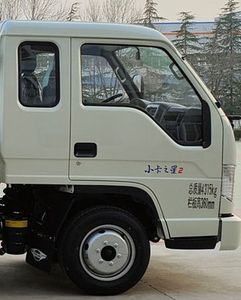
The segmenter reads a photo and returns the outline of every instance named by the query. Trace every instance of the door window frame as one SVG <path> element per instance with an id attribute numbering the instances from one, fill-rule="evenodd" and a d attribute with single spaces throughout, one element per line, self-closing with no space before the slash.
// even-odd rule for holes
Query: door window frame
<path id="1" fill-rule="evenodd" d="M 135 44 L 123 42 L 121 44 L 119 41 L 116 43 L 106 41 L 106 42 L 92 42 L 85 41 L 80 46 L 80 55 L 81 67 L 80 71 L 81 85 L 81 93 L 82 105 L 87 106 L 95 106 L 106 107 L 104 106 L 113 107 L 126 107 L 130 108 L 137 109 L 146 114 L 150 118 L 174 141 L 178 144 L 184 146 L 191 146 L 207 148 L 211 145 L 211 114 L 209 104 L 203 99 L 195 86 L 184 71 L 180 65 L 170 52 L 162 46 L 153 44 L 147 45 L 143 43 Z M 188 83 L 195 93 L 200 102 L 201 107 L 202 121 L 202 142 L 198 143 L 199 144 L 191 143 L 187 144 L 181 143 L 171 136 L 168 131 L 165 130 L 154 117 L 149 114 L 146 110 L 139 106 L 132 105 L 127 103 L 118 104 L 114 103 L 85 103 L 82 97 L 83 93 L 82 78 L 82 47 L 86 45 L 106 45 L 138 47 L 150 47 L 159 49 L 166 53 L 166 54 L 175 65 L 177 66 L 183 77 Z"/>

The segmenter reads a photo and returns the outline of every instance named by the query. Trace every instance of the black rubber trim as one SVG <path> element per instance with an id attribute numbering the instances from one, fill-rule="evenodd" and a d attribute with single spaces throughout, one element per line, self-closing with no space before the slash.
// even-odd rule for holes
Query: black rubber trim
<path id="1" fill-rule="evenodd" d="M 228 218 L 233 217 L 233 214 L 231 213 L 227 213 L 225 214 L 221 214 L 220 217 L 223 218 Z"/>
<path id="2" fill-rule="evenodd" d="M 217 236 L 209 236 L 207 237 L 192 237 L 176 238 L 165 240 L 165 244 L 167 248 L 172 249 L 194 250 L 209 249 L 214 249 L 218 241 L 218 240 Z"/>
<path id="3" fill-rule="evenodd" d="M 210 108 L 208 104 L 203 100 L 202 101 L 202 120 L 203 138 L 203 148 L 208 148 L 211 144 L 211 117 Z"/>

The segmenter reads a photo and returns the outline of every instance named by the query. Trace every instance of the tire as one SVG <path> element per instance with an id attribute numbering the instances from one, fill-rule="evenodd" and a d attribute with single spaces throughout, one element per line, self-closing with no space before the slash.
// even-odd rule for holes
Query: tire
<path id="1" fill-rule="evenodd" d="M 118 208 L 110 207 L 97 207 L 83 212 L 73 220 L 66 230 L 60 245 L 59 252 L 60 263 L 71 280 L 80 288 L 93 295 L 113 295 L 121 293 L 133 287 L 142 277 L 145 272 L 149 262 L 150 256 L 150 245 L 144 226 L 131 214 Z"/>

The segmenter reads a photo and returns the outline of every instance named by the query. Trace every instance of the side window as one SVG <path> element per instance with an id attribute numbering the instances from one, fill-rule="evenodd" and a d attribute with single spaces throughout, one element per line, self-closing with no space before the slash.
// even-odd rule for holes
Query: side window
<path id="1" fill-rule="evenodd" d="M 114 71 L 111 67 L 106 58 L 101 56 L 87 55 L 82 55 L 82 86 L 83 104 L 96 104 L 115 103 L 118 97 L 118 102 L 125 102 L 125 92 L 121 84 Z"/>
<path id="2" fill-rule="evenodd" d="M 202 145 L 203 140 L 202 123 L 202 103 L 198 95 L 195 90 L 169 55 L 163 49 L 152 47 L 117 45 L 86 44 L 81 47 L 82 63 L 82 93 L 83 103 L 87 105 L 122 105 L 134 107 L 142 110 L 158 123 L 168 135 L 178 143 L 182 145 L 198 146 Z"/>
<path id="3" fill-rule="evenodd" d="M 19 47 L 19 99 L 21 104 L 28 107 L 53 107 L 57 105 L 59 101 L 59 52 L 57 47 L 54 43 L 40 42 L 24 42 Z"/>

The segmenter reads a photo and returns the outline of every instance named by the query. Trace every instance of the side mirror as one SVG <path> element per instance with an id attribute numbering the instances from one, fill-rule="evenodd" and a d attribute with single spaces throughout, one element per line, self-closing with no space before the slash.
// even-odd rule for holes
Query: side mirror
<path id="1" fill-rule="evenodd" d="M 173 74 L 174 75 L 176 79 L 180 80 L 184 79 L 184 77 L 182 73 L 179 68 L 178 68 L 176 64 L 172 63 L 169 65 L 169 67 L 170 69 Z"/>

